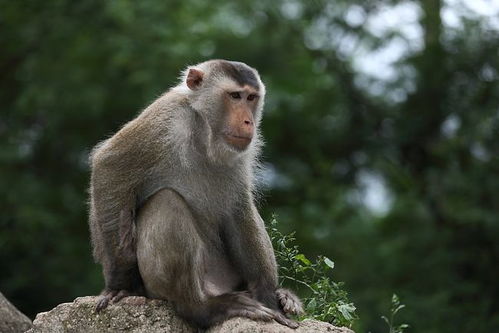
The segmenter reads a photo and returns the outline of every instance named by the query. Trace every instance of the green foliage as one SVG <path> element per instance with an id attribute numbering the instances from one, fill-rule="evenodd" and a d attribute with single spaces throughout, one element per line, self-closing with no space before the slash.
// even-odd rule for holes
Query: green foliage
<path id="1" fill-rule="evenodd" d="M 91 261 L 87 221 L 88 152 L 98 141 L 107 137 L 175 82 L 183 66 L 212 58 L 243 60 L 259 70 L 268 90 L 262 125 L 266 144 L 262 157 L 270 179 L 261 213 L 267 221 L 274 212 L 280 216 L 279 229 L 284 233 L 294 231 L 303 256 L 292 259 L 304 267 L 322 265 L 307 259 L 320 253 L 335 259 L 334 280 L 345 282 L 359 318 L 353 326 L 357 332 L 385 332 L 380 316 L 386 307 L 384 300 L 396 290 L 405 298 L 404 319 L 415 333 L 499 332 L 499 241 L 499 120 L 497 109 L 499 98 L 497 10 L 472 11 L 471 1 L 413 0 L 334 0 L 249 0 L 231 1 L 172 0 L 112 1 L 88 0 L 0 1 L 0 290 L 29 317 L 78 296 L 98 293 L 103 284 L 99 267 Z M 314 294 L 309 288 L 299 284 L 306 298 Z M 371 71 L 367 73 L 360 64 L 369 59 Z M 395 60 L 389 69 L 379 64 L 389 59 Z M 480 5 L 493 7 L 493 1 L 479 1 Z"/>
<path id="2" fill-rule="evenodd" d="M 344 326 L 351 327 L 354 321 L 357 317 L 355 313 L 356 308 L 349 300 L 346 292 L 343 288 L 343 282 L 334 282 L 332 278 L 331 273 L 334 267 L 334 262 L 328 258 L 320 255 L 315 261 L 311 261 L 300 251 L 293 233 L 285 235 L 278 231 L 276 218 L 272 218 L 270 223 L 268 229 L 274 248 L 279 268 L 280 285 L 290 285 L 301 291 L 305 296 L 301 298 L 305 306 L 305 313 L 302 318 L 312 318 L 328 322 L 340 326 Z"/>
<path id="3" fill-rule="evenodd" d="M 385 316 L 380 317 L 387 323 L 389 329 L 389 333 L 403 333 L 408 327 L 409 329 L 409 325 L 405 324 L 400 324 L 396 326 L 395 325 L 395 317 L 398 312 L 405 307 L 405 305 L 400 303 L 399 297 L 395 294 L 392 295 L 392 296 L 390 312 L 389 318 Z"/>

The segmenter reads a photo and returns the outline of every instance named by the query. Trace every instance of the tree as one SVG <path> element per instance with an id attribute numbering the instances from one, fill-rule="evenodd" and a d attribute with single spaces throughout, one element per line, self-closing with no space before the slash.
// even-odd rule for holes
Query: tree
<path id="1" fill-rule="evenodd" d="M 263 124 L 267 145 L 264 151 L 262 206 L 267 220 L 276 212 L 282 231 L 297 230 L 296 237 L 307 257 L 322 253 L 336 261 L 334 275 L 345 283 L 356 304 L 360 318 L 357 331 L 384 331 L 380 315 L 388 310 L 391 296 L 395 291 L 407 306 L 400 315 L 413 331 L 438 332 L 469 331 L 493 331 L 499 327 L 499 290 L 497 284 L 499 251 L 498 234 L 498 130 L 498 34 L 493 15 L 459 10 L 451 1 L 305 1 L 297 0 L 209 1 L 78 1 L 58 0 L 47 2 L 0 1 L 0 26 L 0 162 L 1 232 L 0 236 L 1 288 L 8 298 L 30 316 L 79 295 L 96 294 L 102 286 L 99 268 L 91 262 L 86 219 L 87 155 L 92 146 L 116 130 L 175 81 L 180 68 L 212 57 L 242 60 L 259 69 L 268 88 L 268 99 Z M 456 24 L 445 21 L 454 14 Z M 380 63 L 394 58 L 388 66 Z"/>

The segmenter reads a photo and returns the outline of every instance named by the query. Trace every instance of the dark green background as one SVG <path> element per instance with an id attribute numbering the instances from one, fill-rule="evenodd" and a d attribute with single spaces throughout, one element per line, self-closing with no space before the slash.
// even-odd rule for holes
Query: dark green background
<path id="1" fill-rule="evenodd" d="M 410 332 L 499 332 L 499 140 L 498 31 L 491 28 L 486 18 L 476 14 L 464 16 L 456 29 L 441 23 L 442 0 L 411 1 L 419 10 L 420 44 L 408 39 L 396 28 L 376 35 L 363 23 L 384 8 L 391 8 L 397 1 L 242 0 L 233 2 L 192 0 L 172 1 L 106 1 L 88 0 L 0 1 L 0 290 L 29 317 L 82 295 L 97 294 L 102 286 L 100 268 L 91 262 L 87 223 L 88 152 L 94 144 L 111 134 L 175 82 L 183 67 L 214 57 L 244 61 L 260 71 L 269 92 L 263 129 L 267 144 L 263 154 L 268 182 L 262 193 L 262 213 L 266 219 L 277 212 L 281 231 L 297 230 L 297 238 L 306 255 L 324 254 L 336 261 L 335 279 L 344 280 L 360 316 L 357 332 L 386 332 L 379 315 L 387 313 L 392 292 L 396 292 L 407 305 L 399 319 L 411 324 Z M 395 63 L 395 76 L 387 81 L 365 75 L 353 65 L 360 55 L 355 46 L 377 51 L 396 39 L 412 49 Z M 366 206 L 363 194 L 381 195 L 383 187 L 390 196 L 381 213 Z M 354 5 L 362 21 L 353 24 L 348 15 Z M 342 47 L 349 41 L 355 48 Z"/>

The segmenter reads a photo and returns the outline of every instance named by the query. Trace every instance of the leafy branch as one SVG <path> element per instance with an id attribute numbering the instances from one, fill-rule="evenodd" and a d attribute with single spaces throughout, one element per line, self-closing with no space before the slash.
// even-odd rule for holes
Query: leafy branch
<path id="1" fill-rule="evenodd" d="M 403 333 L 405 329 L 406 329 L 410 326 L 406 324 L 401 324 L 397 326 L 395 326 L 394 320 L 396 315 L 399 311 L 405 307 L 405 305 L 400 303 L 399 297 L 395 294 L 392 295 L 390 314 L 389 319 L 385 316 L 380 317 L 385 321 L 389 328 L 389 333 Z"/>
<path id="2" fill-rule="evenodd" d="M 354 321 L 357 317 L 355 313 L 356 308 L 353 303 L 348 300 L 347 293 L 343 288 L 343 282 L 334 282 L 331 277 L 331 273 L 334 267 L 334 262 L 325 256 L 320 256 L 314 261 L 309 260 L 304 254 L 300 252 L 298 247 L 295 243 L 295 233 L 285 235 L 279 232 L 276 227 L 277 222 L 274 216 L 268 228 L 269 234 L 272 240 L 279 268 L 280 284 L 284 284 L 291 285 L 305 295 L 302 299 L 305 306 L 306 314 L 299 319 L 311 318 L 332 323 L 333 325 L 351 327 Z"/>

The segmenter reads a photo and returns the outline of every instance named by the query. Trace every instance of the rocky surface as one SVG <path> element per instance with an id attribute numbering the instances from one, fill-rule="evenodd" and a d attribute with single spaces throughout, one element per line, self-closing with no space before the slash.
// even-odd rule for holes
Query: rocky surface
<path id="1" fill-rule="evenodd" d="M 196 331 L 181 319 L 177 317 L 167 302 L 156 300 L 147 300 L 142 297 L 129 297 L 97 314 L 94 310 L 98 297 L 81 297 L 70 303 L 61 304 L 50 311 L 38 314 L 29 333 L 56 333 L 77 332 L 94 333 L 101 332 L 168 333 L 192 333 Z M 285 327 L 275 322 L 258 322 L 243 318 L 233 318 L 207 331 L 211 333 L 236 333 L 240 332 L 267 333 L 294 333 L 317 332 L 346 333 L 354 333 L 346 328 L 339 328 L 327 323 L 311 320 L 300 322 L 300 327 L 295 330 Z"/>
<path id="2" fill-rule="evenodd" d="M 20 333 L 25 331 L 31 328 L 32 324 L 30 319 L 22 313 L 4 297 L 4 296 L 0 291 L 0 333 Z"/>

